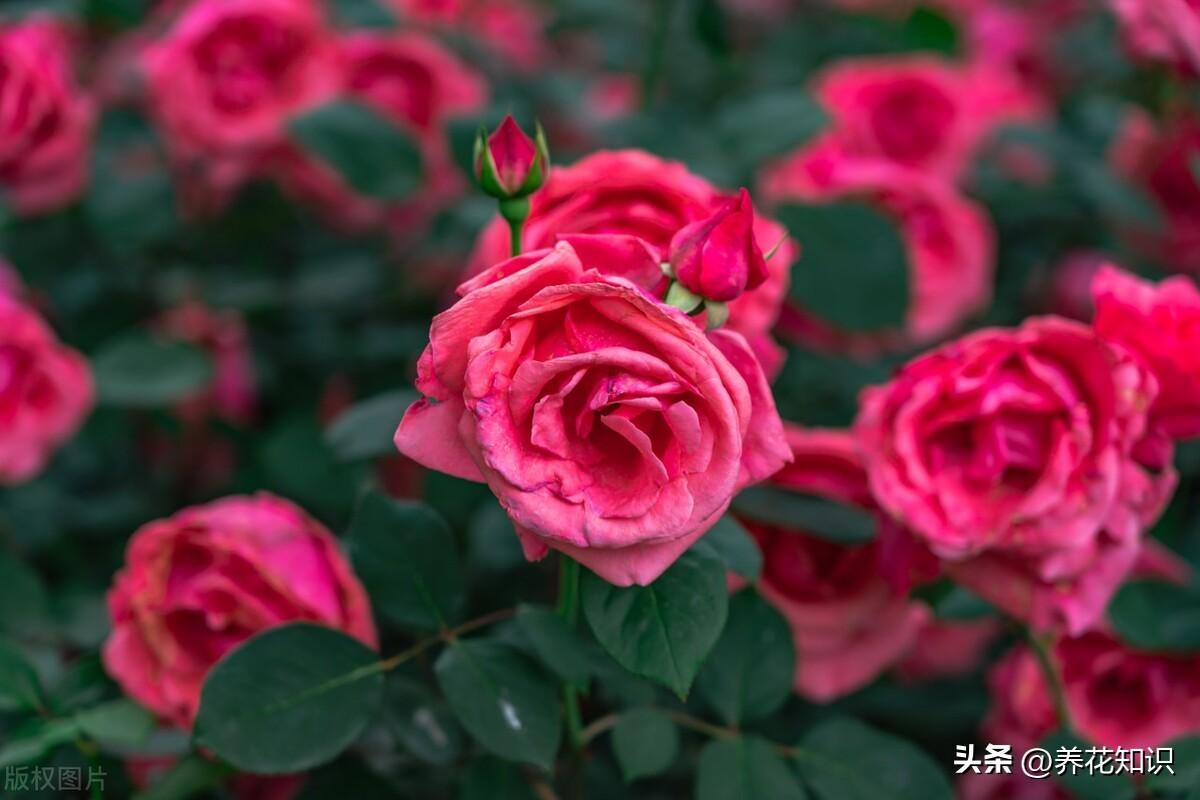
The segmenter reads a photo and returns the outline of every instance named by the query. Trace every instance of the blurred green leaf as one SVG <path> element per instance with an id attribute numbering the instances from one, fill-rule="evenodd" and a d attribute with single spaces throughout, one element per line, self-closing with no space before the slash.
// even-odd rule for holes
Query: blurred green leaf
<path id="1" fill-rule="evenodd" d="M 874 208 L 857 202 L 847 201 L 820 205 L 784 204 L 775 215 L 803 245 L 798 259 L 792 267 L 790 297 L 808 312 L 841 329 L 853 331 L 873 331 L 902 327 L 910 304 L 908 253 L 896 223 Z"/>
<path id="2" fill-rule="evenodd" d="M 801 530 L 814 537 L 849 545 L 866 543 L 874 539 L 878 528 L 877 520 L 871 513 L 859 508 L 818 497 L 766 485 L 749 487 L 734 498 L 733 507 L 736 512 L 750 519 L 790 529 Z"/>
<path id="3" fill-rule="evenodd" d="M 410 679 L 392 676 L 387 679 L 385 717 L 389 727 L 405 750 L 426 763 L 442 766 L 451 765 L 459 756 L 463 747 L 464 735 L 448 706 L 424 686 Z"/>
<path id="4" fill-rule="evenodd" d="M 415 502 L 394 500 L 372 491 L 362 499 L 347 536 L 347 543 L 352 561 L 376 608 L 397 624 L 421 630 L 437 630 L 459 619 L 464 599 L 464 581 L 453 535 L 445 521 L 432 508 Z"/>
<path id="5" fill-rule="evenodd" d="M 822 130 L 828 122 L 827 114 L 807 92 L 796 88 L 770 91 L 746 97 L 724 105 L 714 123 L 714 133 L 726 158 L 733 157 L 753 167 L 785 153 L 803 144 Z"/>
<path id="6" fill-rule="evenodd" d="M 208 356 L 200 349 L 187 343 L 158 338 L 146 333 L 131 333 L 107 344 L 91 359 L 98 396 L 101 403 L 130 408 L 159 408 L 180 401 L 205 389 L 212 378 L 212 365 Z"/>
<path id="7" fill-rule="evenodd" d="M 420 151 L 410 136 L 395 124 L 367 106 L 354 101 L 340 100 L 325 105 L 292 120 L 288 127 L 300 146 L 334 170 L 352 188 L 366 196 L 386 201 L 401 201 L 413 194 L 420 184 L 422 168 Z"/>
<path id="8" fill-rule="evenodd" d="M 676 725 L 660 712 L 642 708 L 622 713 L 612 731 L 612 747 L 624 779 L 628 782 L 659 774 L 668 769 L 677 757 L 679 749 L 679 735 Z"/>
<path id="9" fill-rule="evenodd" d="M 0 551 L 0 630 L 23 633 L 37 630 L 44 634 L 49 623 L 49 602 L 46 589 L 39 575 L 29 566 L 12 555 Z"/>
<path id="10" fill-rule="evenodd" d="M 728 618 L 721 636 L 697 678 L 696 690 L 727 724 L 736 727 L 772 714 L 781 707 L 791 693 L 796 659 L 790 627 L 784 617 L 751 587 L 738 592 L 730 601 Z"/>
<path id="11" fill-rule="evenodd" d="M 157 726 L 157 721 L 154 715 L 130 700 L 122 699 L 108 702 L 77 713 L 73 719 L 82 733 L 102 743 L 129 746 L 138 745 L 145 741 Z"/>
<path id="12" fill-rule="evenodd" d="M 42 703 L 43 694 L 36 671 L 24 654 L 8 641 L 0 639 L 0 712 L 37 709 Z"/>
<path id="13" fill-rule="evenodd" d="M 378 0 L 332 0 L 331 9 L 335 21 L 340 27 L 355 28 L 388 28 L 396 26 L 397 20 L 388 8 Z"/>
<path id="14" fill-rule="evenodd" d="M 532 644 L 539 659 L 562 679 L 579 687 L 584 687 L 591 676 L 591 659 L 588 652 L 588 644 L 581 639 L 579 634 L 568 626 L 562 617 L 549 608 L 526 605 L 521 605 L 518 610 L 517 620 Z"/>
<path id="15" fill-rule="evenodd" d="M 726 620 L 728 605 L 724 566 L 716 557 L 696 550 L 689 550 L 649 586 L 616 587 L 588 571 L 584 572 L 581 586 L 582 608 L 599 644 L 619 663 L 632 672 L 664 684 L 682 698 L 686 697 L 697 672 L 718 638 Z"/>
<path id="16" fill-rule="evenodd" d="M 1200 590 L 1190 587 L 1146 580 L 1135 580 L 1122 585 L 1108 606 L 1108 616 L 1120 638 L 1135 647 L 1148 650 L 1189 651 L 1200 649 Z"/>
<path id="17" fill-rule="evenodd" d="M 547 770 L 552 766 L 561 738 L 560 710 L 554 685 L 531 661 L 517 651 L 501 643 L 487 640 L 457 640 L 447 647 L 434 665 L 437 679 L 455 715 L 471 735 L 487 750 L 506 759 L 531 763 Z"/>
<path id="18" fill-rule="evenodd" d="M 518 765 L 488 756 L 472 760 L 466 771 L 456 800 L 538 800 Z"/>
<path id="19" fill-rule="evenodd" d="M 1193 735 L 1168 741 L 1162 747 L 1170 748 L 1173 754 L 1171 770 L 1164 768 L 1158 772 L 1148 772 L 1144 779 L 1144 785 L 1148 790 L 1183 792 L 1191 788 L 1200 789 L 1200 736 Z"/>
<path id="20" fill-rule="evenodd" d="M 209 672 L 204 684 L 194 731 L 195 741 L 241 770 L 263 775 L 302 771 L 333 759 L 358 738 L 382 702 L 383 678 L 376 653 L 360 641 L 330 628 L 308 623 L 292 623 L 260 633 L 228 654 Z"/>
<path id="21" fill-rule="evenodd" d="M 800 785 L 788 764 L 769 742 L 754 736 L 713 739 L 701 751 L 696 780 L 696 800 L 805 800 L 807 794 Z M 879 797 L 892 797 L 882 793 Z"/>
<path id="22" fill-rule="evenodd" d="M 796 758 L 802 779 L 820 800 L 877 800 L 883 796 L 893 800 L 953 800 L 953 791 L 943 769 L 913 744 L 876 730 L 850 718 L 834 717 L 818 724 L 803 737 Z"/>
<path id="23" fill-rule="evenodd" d="M 730 570 L 749 580 L 755 580 L 759 577 L 762 567 L 762 553 L 754 539 L 739 521 L 731 515 L 727 514 L 721 517 L 716 524 L 694 545 L 698 549 L 713 554 L 722 560 Z"/>
<path id="24" fill-rule="evenodd" d="M 355 404 L 340 414 L 325 431 L 325 438 L 330 448 L 340 460 L 351 461 L 389 455 L 395 452 L 393 437 L 405 410 L 419 398 L 414 390 L 402 389 L 374 396 Z"/>
<path id="25" fill-rule="evenodd" d="M 134 795 L 133 800 L 187 800 L 216 788 L 229 777 L 231 770 L 227 765 L 195 754 L 188 754 L 174 764 L 148 788 Z"/>
<path id="26" fill-rule="evenodd" d="M 1105 775 L 1082 766 L 1074 774 L 1069 768 L 1061 774 L 1057 774 L 1057 769 L 1053 777 L 1054 782 L 1070 792 L 1071 796 L 1083 800 L 1132 800 L 1137 794 L 1137 790 L 1129 774 L 1115 774 Z M 1038 744 L 1052 754 L 1056 754 L 1063 748 L 1076 748 L 1082 764 L 1086 764 L 1088 760 L 1087 750 L 1093 745 L 1073 734 L 1062 732 L 1056 732 Z"/>

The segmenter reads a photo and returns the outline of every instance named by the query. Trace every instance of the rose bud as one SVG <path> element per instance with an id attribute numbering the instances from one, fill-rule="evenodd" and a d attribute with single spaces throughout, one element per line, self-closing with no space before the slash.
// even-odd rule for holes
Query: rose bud
<path id="1" fill-rule="evenodd" d="M 743 187 L 736 196 L 707 218 L 688 224 L 676 233 L 670 242 L 668 259 L 674 279 L 691 293 L 708 300 L 727 303 L 745 292 L 762 285 L 768 277 L 766 262 L 754 234 L 754 213 L 748 192 Z"/>
<path id="2" fill-rule="evenodd" d="M 544 183 L 549 171 L 549 153 L 544 133 L 539 124 L 532 140 L 508 114 L 498 128 L 489 136 L 481 129 L 475 142 L 475 166 L 478 183 L 485 193 L 500 200 L 524 198 L 538 190 Z"/>

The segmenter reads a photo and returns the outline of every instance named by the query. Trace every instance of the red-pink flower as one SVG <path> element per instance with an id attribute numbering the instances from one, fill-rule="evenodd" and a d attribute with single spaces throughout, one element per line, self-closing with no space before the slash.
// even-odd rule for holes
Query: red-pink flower
<path id="1" fill-rule="evenodd" d="M 325 28 L 318 5 L 314 0 L 197 0 L 185 8 L 168 32 L 144 51 L 141 62 L 149 85 L 151 108 L 165 136 L 173 160 L 187 182 L 195 185 L 202 200 L 209 205 L 218 204 L 249 177 L 261 174 L 285 140 L 287 119 L 332 98 L 342 83 L 341 66 L 330 32 Z"/>
<path id="2" fill-rule="evenodd" d="M 944 181 L 887 161 L 848 158 L 827 149 L 804 150 L 767 169 L 762 178 L 762 189 L 770 204 L 864 201 L 896 222 L 909 255 L 909 306 L 903 330 L 868 334 L 838 330 L 819 319 L 820 310 L 787 306 L 780 330 L 794 338 L 838 349 L 861 352 L 903 348 L 933 341 L 961 326 L 967 318 L 986 307 L 991 298 L 995 243 L 993 229 L 983 210 Z"/>
<path id="3" fill-rule="evenodd" d="M 1110 4 L 1122 23 L 1126 44 L 1133 53 L 1144 58 L 1172 63 L 1191 76 L 1200 73 L 1200 4 L 1194 0 L 1110 0 Z"/>
<path id="4" fill-rule="evenodd" d="M 431 36 L 413 32 L 358 32 L 342 36 L 336 41 L 344 69 L 342 91 L 369 106 L 415 139 L 421 154 L 422 181 L 413 198 L 399 203 L 387 203 L 358 194 L 329 167 L 310 156 L 297 146 L 289 148 L 276 169 L 286 189 L 319 209 L 323 217 L 346 229 L 359 230 L 387 221 L 398 230 L 418 229 L 431 215 L 461 194 L 465 183 L 449 149 L 446 124 L 454 117 L 480 111 L 487 102 L 488 88 L 482 76 Z"/>
<path id="5" fill-rule="evenodd" d="M 59 342 L 49 327 L 36 313 L 10 294 L 0 291 L 0 431 L 0 486 L 20 483 L 32 477 L 44 467 L 56 449 L 73 436 L 92 407 L 94 392 L 90 369 L 83 356 Z"/>
<path id="6" fill-rule="evenodd" d="M 73 76 L 72 54 L 64 28 L 49 19 L 32 18 L 25 22 L 0 26 L 0 154 L 0 185 L 11 208 L 24 215 L 54 210 L 77 198 L 86 182 L 94 105 L 80 92 Z"/>
<path id="7" fill-rule="evenodd" d="M 847 158 L 880 158 L 932 175 L 955 181 L 963 174 L 979 145 L 999 124 L 1034 118 L 1042 112 L 1039 102 L 1007 72 L 982 65 L 960 66 L 928 55 L 841 60 L 814 78 L 814 93 L 833 118 L 829 130 L 805 148 L 810 151 L 830 149 Z"/>
<path id="8" fill-rule="evenodd" d="M 1146 430 L 1146 413 L 1158 391 L 1154 377 L 1132 353 L 1105 340 L 1085 325 L 1053 317 L 1031 319 L 1019 328 L 981 330 L 906 364 L 889 384 L 864 391 L 855 428 L 863 447 L 872 490 L 879 504 L 943 560 L 950 575 L 1001 608 L 1040 627 L 1062 626 L 1076 633 L 1092 626 L 1137 557 L 1140 535 L 1169 499 L 1175 476 L 1168 463 L 1150 470 L 1133 455 Z"/>
<path id="9" fill-rule="evenodd" d="M 331 533 L 294 504 L 269 494 L 229 497 L 204 505 L 190 507 L 140 528 L 129 541 L 124 568 L 118 572 L 107 599 L 113 630 L 102 651 L 106 669 L 128 695 L 173 725 L 189 729 L 197 712 L 202 684 L 210 668 L 226 653 L 258 632 L 287 622 L 308 621 L 337 628 L 374 647 L 377 641 L 367 597 Z"/>
<path id="10" fill-rule="evenodd" d="M 796 692 L 813 700 L 826 702 L 861 688 L 898 661 L 913 643 L 928 614 L 925 608 L 909 598 L 885 576 L 886 551 L 880 540 L 861 545 L 846 545 L 820 538 L 823 532 L 784 528 L 743 517 L 763 552 L 764 562 L 760 591 L 789 620 L 797 655 L 794 681 Z M 844 431 L 804 430 L 789 425 L 786 435 L 794 460 L 769 479 L 770 485 L 873 512 L 875 508 L 854 440 Z"/>
<path id="11" fill-rule="evenodd" d="M 536 140 L 524 132 L 510 114 L 506 116 L 496 130 L 487 136 L 482 131 L 475 144 L 475 173 L 480 186 L 486 194 L 500 199 L 521 198 L 531 194 L 542 186 L 550 169 L 549 156 L 544 136 L 539 128 Z"/>
<path id="12" fill-rule="evenodd" d="M 773 473 L 790 457 L 782 441 L 782 425 L 760 366 L 741 335 L 724 329 L 705 334 L 691 318 L 650 298 L 638 285 L 661 274 L 658 254 L 634 237 L 582 237 L 497 264 L 460 288 L 460 301 L 432 321 L 429 345 L 419 361 L 417 387 L 426 397 L 409 408 L 395 436 L 398 450 L 426 466 L 467 479 L 487 482 L 514 522 L 528 558 L 539 559 L 551 548 L 568 554 L 610 582 L 621 585 L 650 583 L 715 522 L 740 487 Z"/>
<path id="13" fill-rule="evenodd" d="M 1091 285 L 1096 307 L 1094 327 L 1101 336 L 1125 346 L 1142 358 L 1154 374 L 1159 385 L 1159 392 L 1149 411 L 1150 421 L 1155 433 L 1174 439 L 1200 437 L 1200 293 L 1190 278 L 1179 276 L 1167 279 L 1156 285 L 1139 279 L 1108 265 L 1098 273 Z M 1164 455 L 1158 458 L 1146 453 L 1148 460 L 1160 462 L 1169 455 L 1169 444 L 1160 444 L 1159 449 L 1166 447 Z"/>
<path id="14" fill-rule="evenodd" d="M 909 650 L 897 666 L 897 671 L 904 680 L 919 681 L 948 677 L 959 677 L 977 668 L 983 662 L 987 649 L 1003 631 L 1003 623 L 995 617 L 985 617 L 980 619 L 958 620 L 929 619 L 920 627 Z"/>
<path id="15" fill-rule="evenodd" d="M 707 218 L 727 202 L 728 197 L 703 178 L 688 171 L 681 163 L 666 161 L 640 150 L 599 151 L 566 168 L 556 165 L 545 186 L 531 197 L 531 211 L 522 233 L 524 250 L 551 247 L 563 234 L 630 234 L 641 238 L 665 255 L 676 232 L 690 223 Z M 770 375 L 782 364 L 782 355 L 769 333 L 778 318 L 788 284 L 790 266 L 797 249 L 779 223 L 756 214 L 754 234 L 761 249 L 766 252 L 783 240 L 782 246 L 768 264 L 767 282 L 730 303 L 727 327 L 744 335 Z M 479 234 L 467 273 L 474 274 L 509 256 L 509 228 L 498 216 Z"/>
<path id="16" fill-rule="evenodd" d="M 190 301 L 170 309 L 157 321 L 156 328 L 165 336 L 192 344 L 204 350 L 212 360 L 213 374 L 209 389 L 200 395 L 185 400 L 178 409 L 180 415 L 190 420 L 202 419 L 212 414 L 234 423 L 244 424 L 252 418 L 256 403 L 256 379 L 246 326 L 240 316 L 232 312 L 215 311 L 198 302 Z"/>
<path id="17" fill-rule="evenodd" d="M 728 302 L 764 284 L 770 275 L 754 230 L 754 211 L 747 191 L 743 188 L 712 215 L 683 227 L 673 237 L 669 245 L 668 258 L 675 280 L 695 295 L 719 302 Z"/>

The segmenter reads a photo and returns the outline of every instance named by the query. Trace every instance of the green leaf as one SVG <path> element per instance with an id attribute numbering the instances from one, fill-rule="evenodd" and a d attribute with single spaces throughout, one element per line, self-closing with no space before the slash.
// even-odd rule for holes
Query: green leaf
<path id="1" fill-rule="evenodd" d="M 301 771 L 331 760 L 357 739 L 382 701 L 383 677 L 378 667 L 378 654 L 358 640 L 330 628 L 307 623 L 294 623 L 264 631 L 231 651 L 209 672 L 203 687 L 194 733 L 195 741 L 241 770 L 264 775 Z"/>
<path id="2" fill-rule="evenodd" d="M 8 641 L 0 639 L 0 712 L 22 710 L 34 710 L 43 704 L 43 692 L 35 669 L 20 650 Z"/>
<path id="3" fill-rule="evenodd" d="M 701 751 L 696 778 L 696 800 L 804 800 L 807 796 L 788 765 L 769 742 L 753 736 L 711 740 Z M 890 797 L 892 795 L 880 794 L 877 798 Z"/>
<path id="4" fill-rule="evenodd" d="M 753 589 L 744 589 L 730 600 L 728 619 L 721 636 L 697 679 L 696 687 L 701 696 L 728 725 L 735 726 L 767 716 L 781 707 L 791 692 L 795 668 L 795 653 L 790 629 L 786 620 Z"/>
<path id="5" fill-rule="evenodd" d="M 895 223 L 877 209 L 855 202 L 838 202 L 825 205 L 785 204 L 776 216 L 803 245 L 800 256 L 791 270 L 791 297 L 807 311 L 839 328 L 854 331 L 870 331 L 901 327 L 905 321 L 909 303 L 909 267 L 905 244 Z"/>
<path id="6" fill-rule="evenodd" d="M 686 696 L 698 670 L 718 638 L 726 620 L 728 604 L 724 566 L 719 560 L 701 551 L 692 550 L 685 553 L 650 586 L 615 587 L 589 572 L 584 573 L 582 583 L 582 607 L 599 644 L 619 663 L 630 671 L 666 685 L 682 698 Z"/>
<path id="7" fill-rule="evenodd" d="M 714 122 L 713 131 L 726 154 L 750 165 L 756 165 L 785 153 L 801 145 L 819 133 L 828 124 L 828 116 L 821 106 L 806 92 L 800 89 L 783 89 L 767 91 L 725 104 Z"/>
<path id="8" fill-rule="evenodd" d="M 484 640 L 458 640 L 445 650 L 435 664 L 436 677 L 454 713 L 469 733 L 487 750 L 506 759 L 531 763 L 546 769 L 553 765 L 561 735 L 560 712 L 555 686 L 525 656 L 505 644 Z"/>
<path id="9" fill-rule="evenodd" d="M 99 401 L 111 405 L 133 408 L 154 408 L 167 406 L 205 389 L 212 377 L 212 365 L 207 355 L 195 346 L 182 342 L 157 338 L 137 332 L 108 343 L 91 359 Z"/>
<path id="10" fill-rule="evenodd" d="M 803 737 L 797 757 L 801 777 L 820 800 L 875 800 L 885 797 L 891 800 L 953 800 L 953 790 L 942 769 L 926 754 L 910 743 L 873 729 L 855 720 L 847 718 L 833 718 L 819 724 Z"/>
<path id="11" fill-rule="evenodd" d="M 352 461 L 388 455 L 396 452 L 393 442 L 394 434 L 405 411 L 418 397 L 414 391 L 405 389 L 378 395 L 356 403 L 338 416 L 326 430 L 325 438 L 329 447 L 340 460 Z"/>
<path id="12" fill-rule="evenodd" d="M 516 765 L 491 757 L 483 757 L 473 761 L 466 771 L 457 800 L 536 800 L 536 796 L 522 772 Z"/>
<path id="13" fill-rule="evenodd" d="M 755 580 L 759 577 L 762 567 L 762 552 L 752 537 L 742 524 L 733 516 L 726 514 L 710 529 L 696 545 L 697 549 L 709 552 L 722 560 L 730 570 L 749 580 Z"/>
<path id="14" fill-rule="evenodd" d="M 1188 736 L 1166 742 L 1164 746 L 1173 750 L 1173 774 L 1165 769 L 1153 774 L 1147 773 L 1144 779 L 1144 786 L 1149 790 L 1182 792 L 1194 787 L 1200 790 L 1200 736 Z"/>
<path id="15" fill-rule="evenodd" d="M 1068 790 L 1071 797 L 1081 800 L 1132 800 L 1138 793 L 1130 776 L 1126 774 L 1105 775 L 1089 770 L 1085 767 L 1072 774 L 1069 768 L 1060 775 L 1056 770 L 1053 779 L 1058 785 Z M 1038 745 L 1055 755 L 1061 748 L 1078 748 L 1083 764 L 1088 760 L 1087 751 L 1093 745 L 1072 734 L 1061 731 L 1050 735 Z"/>
<path id="16" fill-rule="evenodd" d="M 424 686 L 407 678 L 391 677 L 386 682 L 386 718 L 389 726 L 404 749 L 422 761 L 439 766 L 445 766 L 454 762 L 461 752 L 464 736 L 462 730 L 446 705 Z"/>
<path id="17" fill-rule="evenodd" d="M 387 28 L 396 26 L 396 20 L 389 10 L 376 0 L 334 0 L 332 4 L 332 14 L 338 26 L 349 28 Z"/>
<path id="18" fill-rule="evenodd" d="M 807 535 L 847 545 L 870 542 L 877 534 L 878 522 L 873 514 L 860 508 L 819 497 L 770 486 L 762 485 L 748 488 L 734 497 L 733 508 L 737 513 L 753 520 L 789 529 L 801 530 Z"/>
<path id="19" fill-rule="evenodd" d="M 925 50 L 954 56 L 959 50 L 958 31 L 953 21 L 937 10 L 924 6 L 917 6 L 904 22 L 903 34 L 913 50 Z"/>
<path id="20" fill-rule="evenodd" d="M 49 623 L 49 603 L 46 590 L 40 577 L 29 565 L 6 553 L 0 551 L 0 630 L 24 633 L 41 630 L 43 634 Z"/>
<path id="21" fill-rule="evenodd" d="M 291 133 L 304 149 L 325 163 L 341 176 L 349 186 L 364 195 L 386 201 L 397 201 L 409 197 L 420 185 L 422 170 L 420 151 L 410 136 L 395 124 L 366 105 L 348 100 L 339 100 L 325 105 L 292 120 L 289 126 Z"/>
<path id="22" fill-rule="evenodd" d="M 202 794 L 217 787 L 227 779 L 232 771 L 227 765 L 195 754 L 187 754 L 173 765 L 147 789 L 134 795 L 132 800 L 185 800 Z"/>
<path id="23" fill-rule="evenodd" d="M 130 700 L 122 699 L 108 702 L 77 713 L 74 717 L 75 722 L 81 732 L 102 743 L 126 746 L 139 745 L 147 739 L 157 726 L 154 715 Z"/>
<path id="24" fill-rule="evenodd" d="M 587 645 L 574 630 L 569 627 L 560 615 L 547 608 L 525 605 L 518 608 L 517 619 L 539 658 L 562 679 L 578 687 L 584 687 L 591 676 L 592 664 Z"/>
<path id="25" fill-rule="evenodd" d="M 363 498 L 348 532 L 348 547 L 355 569 L 379 611 L 397 624 L 422 630 L 437 630 L 459 618 L 464 597 L 464 582 L 453 535 L 445 521 L 433 509 L 419 503 L 391 499 L 373 491 Z"/>
<path id="26" fill-rule="evenodd" d="M 1121 638 L 1134 647 L 1150 650 L 1185 651 L 1200 649 L 1200 592 L 1193 588 L 1149 580 L 1137 580 L 1123 584 L 1108 606 L 1109 619 Z"/>
<path id="27" fill-rule="evenodd" d="M 678 755 L 679 745 L 679 735 L 675 724 L 662 714 L 651 709 L 636 709 L 621 714 L 612 732 L 612 746 L 623 776 L 627 782 L 659 774 L 668 769 Z"/>
<path id="28" fill-rule="evenodd" d="M 43 720 L 37 719 L 30 730 L 23 730 L 7 738 L 0 750 L 0 770 L 16 765 L 24 764 L 40 760 L 55 748 L 72 740 L 78 735 L 78 729 L 72 720 L 68 719 Z"/>

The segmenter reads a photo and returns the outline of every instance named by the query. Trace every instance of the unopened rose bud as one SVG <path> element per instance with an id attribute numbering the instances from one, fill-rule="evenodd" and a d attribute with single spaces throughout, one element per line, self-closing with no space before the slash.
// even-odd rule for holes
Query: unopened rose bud
<path id="1" fill-rule="evenodd" d="M 669 248 L 669 263 L 674 279 L 691 293 L 712 301 L 727 302 L 762 284 L 768 276 L 765 260 L 754 234 L 754 213 L 748 193 L 743 187 L 737 195 L 710 217 L 687 225 L 674 235 Z"/>
<path id="2" fill-rule="evenodd" d="M 509 114 L 494 132 L 489 135 L 481 129 L 475 141 L 475 167 L 478 183 L 485 193 L 500 200 L 509 200 L 527 197 L 542 186 L 549 172 L 550 163 L 548 149 L 543 131 L 538 125 L 535 138 L 530 138 Z"/>

